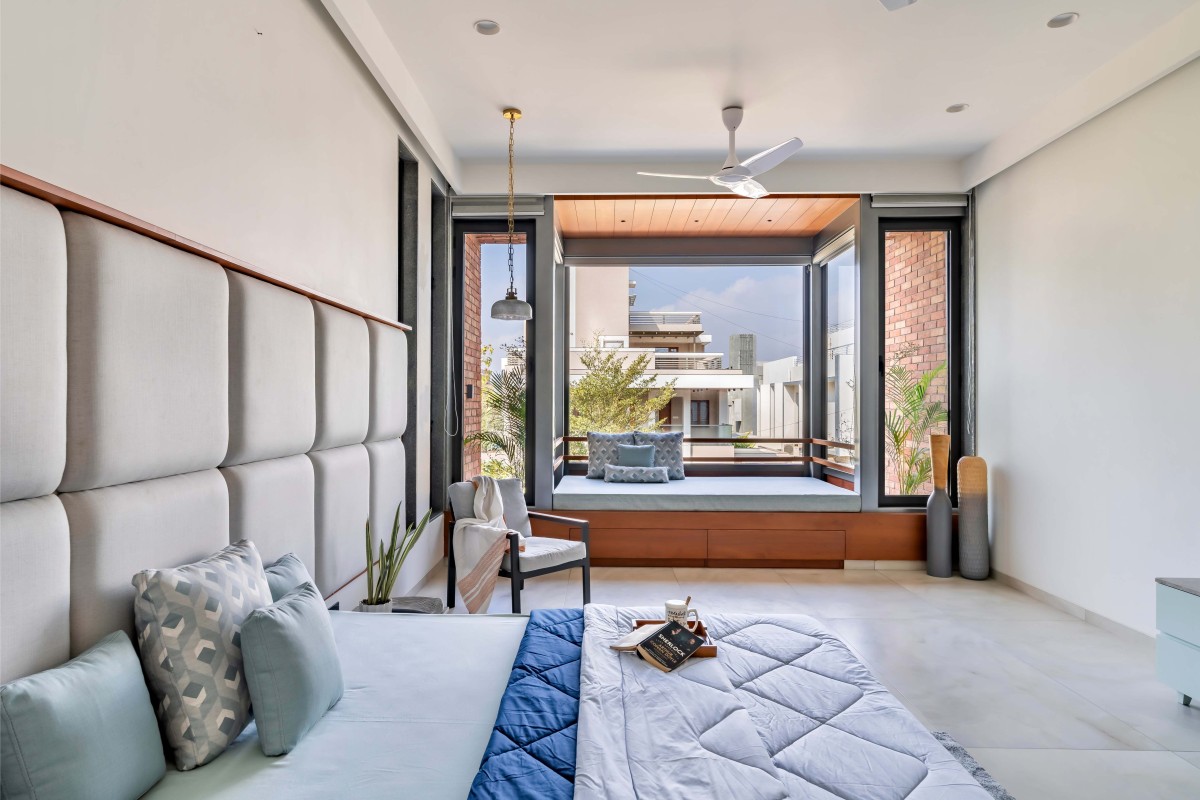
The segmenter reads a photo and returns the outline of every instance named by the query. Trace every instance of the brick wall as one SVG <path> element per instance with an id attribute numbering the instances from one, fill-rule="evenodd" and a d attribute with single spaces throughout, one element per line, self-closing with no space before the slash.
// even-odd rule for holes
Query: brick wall
<path id="1" fill-rule="evenodd" d="M 944 231 L 894 231 L 886 234 L 884 259 L 884 363 L 890 367 L 898 353 L 908 353 L 901 361 L 916 376 L 947 362 L 946 251 L 948 236 Z M 944 371 L 931 386 L 930 399 L 947 403 L 947 375 Z M 885 489 L 888 494 L 898 494 L 901 488 L 891 463 L 885 465 Z M 928 493 L 933 485 L 927 482 L 917 493 Z M 942 426 L 935 432 L 946 433 L 946 427 Z"/>
<path id="2" fill-rule="evenodd" d="M 481 379 L 482 372 L 481 353 L 483 343 L 481 339 L 481 314 L 490 312 L 491 303 L 501 298 L 488 298 L 488 307 L 484 310 L 481 298 L 481 249 L 483 244 L 507 244 L 507 234 L 490 234 L 466 234 L 464 244 L 464 297 L 463 320 L 464 327 L 463 412 L 462 427 L 464 439 L 472 434 L 480 432 L 482 419 Z M 481 473 L 481 452 L 477 445 L 464 446 L 462 475 L 467 480 Z M 504 353 L 493 353 L 493 368 L 497 368 Z M 466 397 L 466 386 L 473 386 L 472 397 Z"/>

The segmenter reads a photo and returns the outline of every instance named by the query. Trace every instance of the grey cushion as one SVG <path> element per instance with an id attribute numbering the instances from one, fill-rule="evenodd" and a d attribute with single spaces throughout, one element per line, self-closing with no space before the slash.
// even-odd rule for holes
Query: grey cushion
<path id="1" fill-rule="evenodd" d="M 252 610 L 271 604 L 271 594 L 259 555 L 251 542 L 243 541 L 227 547 L 201 561 L 178 568 L 145 570 L 132 577 L 136 593 L 134 609 L 139 651 L 165 740 L 173 753 L 175 764 L 181 771 L 204 765 L 219 755 L 238 735 L 250 719 L 250 694 L 244 677 L 240 639 L 241 625 Z"/>
<path id="2" fill-rule="evenodd" d="M 498 484 L 504 508 L 505 525 L 510 529 L 519 532 L 522 537 L 532 537 L 532 532 L 528 509 L 520 479 L 499 479 Z M 475 485 L 469 481 L 452 484 L 448 492 L 455 519 L 469 518 L 474 516 Z"/>
<path id="3" fill-rule="evenodd" d="M 617 445 L 618 452 L 617 465 L 625 467 L 654 467 L 655 447 L 651 445 Z"/>
<path id="4" fill-rule="evenodd" d="M 221 468 L 221 473 L 228 487 L 230 527 L 229 542 L 250 539 L 254 542 L 264 562 L 270 562 L 289 552 L 294 552 L 311 569 L 315 568 L 315 481 L 312 463 L 305 454 Z"/>
<path id="5" fill-rule="evenodd" d="M 294 589 L 272 605 L 252 611 L 242 626 L 242 644 L 246 675 L 254 708 L 259 743 L 264 754 L 274 756 L 290 753 L 310 729 L 341 698 L 344 689 L 342 673 L 329 616 L 319 592 L 310 582 Z"/>
<path id="6" fill-rule="evenodd" d="M 604 467 L 608 464 L 616 464 L 618 457 L 617 446 L 622 445 L 632 445 L 637 443 L 632 432 L 614 433 L 606 433 L 588 432 L 588 478 L 602 479 L 604 475 Z"/>
<path id="7" fill-rule="evenodd" d="M 227 487 L 216 469 L 60 496 L 70 524 L 71 653 L 76 655 L 113 630 L 123 629 L 134 639 L 132 574 L 152 564 L 171 566 L 193 562 L 229 544 Z"/>
<path id="8" fill-rule="evenodd" d="M 110 798 L 114 800 L 135 800 L 164 776 L 165 763 L 157 726 L 136 653 L 124 632 L 115 632 L 81 655 L 63 665 L 0 687 L 2 758 L 0 785 L 5 800 L 75 800 L 79 798 Z"/>
<path id="9" fill-rule="evenodd" d="M 370 351 L 368 331 L 364 318 L 313 300 L 316 325 L 317 426 L 313 450 L 321 450 L 364 442 L 368 431 L 370 403 Z"/>
<path id="10" fill-rule="evenodd" d="M 636 443 L 640 445 L 652 444 L 655 448 L 655 466 L 666 467 L 670 480 L 680 480 L 685 478 L 683 455 L 683 432 L 668 433 L 664 432 L 659 433 L 638 431 L 634 433 Z"/>
<path id="11" fill-rule="evenodd" d="M 407 423 L 408 401 L 407 384 L 408 362 L 408 342 L 404 331 L 373 320 L 366 320 L 370 343 L 370 418 L 366 441 L 370 442 L 400 437 L 405 431 Z"/>
<path id="12" fill-rule="evenodd" d="M 358 444 L 309 453 L 313 465 L 316 489 L 316 544 L 315 571 L 316 585 L 327 599 L 365 570 L 364 526 L 370 515 L 370 468 L 368 455 L 364 445 Z"/>
<path id="13" fill-rule="evenodd" d="M 587 554 L 587 548 L 584 542 L 545 537 L 529 537 L 524 540 L 525 550 L 520 553 L 520 564 L 522 571 L 532 571 L 583 559 Z M 502 568 L 510 569 L 510 557 L 507 553 L 502 560 Z"/>
<path id="14" fill-rule="evenodd" d="M 66 454 L 67 361 L 66 357 L 67 313 L 67 264 L 65 235 L 61 216 L 52 205 L 6 187 L 0 189 L 0 453 L 0 501 L 42 496 L 55 490 L 62 478 Z"/>
<path id="15" fill-rule="evenodd" d="M 312 303 L 304 296 L 239 273 L 226 271 L 229 287 L 229 442 L 223 463 L 229 465 L 306 453 L 313 445 L 316 427 L 315 321 Z"/>
<path id="16" fill-rule="evenodd" d="M 0 627 L 0 684 L 63 663 L 70 655 L 70 542 L 67 518 L 58 496 L 49 496 L 0 504 L 0 609 L 3 613 L 3 623 Z"/>
<path id="17" fill-rule="evenodd" d="M 67 460 L 60 491 L 75 491 L 191 472 L 220 465 L 228 445 L 228 286 L 223 269 L 214 263 L 96 219 L 64 212 L 68 251 L 68 371 Z"/>
<path id="18" fill-rule="evenodd" d="M 670 480 L 668 468 L 659 466 L 636 466 L 606 465 L 604 479 L 606 483 L 666 483 Z"/>
<path id="19" fill-rule="evenodd" d="M 308 583 L 312 583 L 312 578 L 303 561 L 294 553 L 287 553 L 271 564 L 263 567 L 273 602 L 277 602 L 294 589 Z"/>

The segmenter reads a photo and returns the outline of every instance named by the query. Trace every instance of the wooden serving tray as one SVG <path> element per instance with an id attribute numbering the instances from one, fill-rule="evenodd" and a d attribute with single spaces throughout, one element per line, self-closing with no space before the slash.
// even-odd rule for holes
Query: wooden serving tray
<path id="1" fill-rule="evenodd" d="M 691 657 L 696 658 L 712 658 L 717 657 L 717 646 L 711 643 L 702 645 L 698 649 Z M 648 619 L 635 619 L 632 624 L 636 628 L 651 624 L 664 625 L 667 621 L 663 619 L 656 620 Z M 697 626 L 694 632 L 707 641 L 708 641 L 708 632 L 702 621 L 698 621 Z"/>

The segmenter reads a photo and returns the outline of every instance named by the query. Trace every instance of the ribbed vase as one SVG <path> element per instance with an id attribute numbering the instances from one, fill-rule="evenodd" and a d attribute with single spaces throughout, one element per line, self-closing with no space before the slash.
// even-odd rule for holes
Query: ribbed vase
<path id="1" fill-rule="evenodd" d="M 987 468 L 984 458 L 970 456 L 961 458 L 958 464 L 959 530 L 959 571 L 962 577 L 975 580 L 984 580 L 990 575 L 990 560 L 988 518 Z"/>
<path id="2" fill-rule="evenodd" d="M 933 434 L 929 437 L 933 471 L 934 487 L 928 498 L 926 524 L 927 548 L 927 574 L 933 577 L 948 578 L 953 575 L 952 550 L 952 505 L 947 493 L 950 440 L 948 435 Z"/>

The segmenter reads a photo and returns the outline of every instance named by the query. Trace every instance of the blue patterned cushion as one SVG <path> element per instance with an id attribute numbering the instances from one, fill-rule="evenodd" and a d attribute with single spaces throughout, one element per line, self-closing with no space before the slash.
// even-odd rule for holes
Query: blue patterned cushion
<path id="1" fill-rule="evenodd" d="M 634 433 L 636 444 L 641 445 L 653 444 L 655 448 L 655 466 L 667 467 L 669 479 L 674 480 L 680 480 L 685 478 L 683 455 L 683 432 L 667 433 L 652 433 L 639 431 Z"/>
<path id="2" fill-rule="evenodd" d="M 605 482 L 616 483 L 666 483 L 670 480 L 667 468 L 658 466 L 648 467 L 609 465 L 605 468 L 604 478 Z"/>
<path id="3" fill-rule="evenodd" d="M 618 463 L 618 445 L 635 445 L 633 432 L 613 433 L 604 433 L 588 432 L 588 467 L 587 478 L 604 479 L 606 465 Z"/>
<path id="4" fill-rule="evenodd" d="M 251 611 L 271 604 L 271 592 L 258 552 L 251 542 L 242 540 L 201 561 L 175 569 L 147 570 L 134 575 L 134 616 L 141 659 L 164 738 L 180 771 L 202 766 L 218 756 L 239 735 L 250 719 L 250 694 L 244 675 L 240 636 L 241 625 Z"/>
<path id="5" fill-rule="evenodd" d="M 655 449 L 653 445 L 618 445 L 618 458 L 617 462 L 618 466 L 639 467 L 654 467 Z"/>

